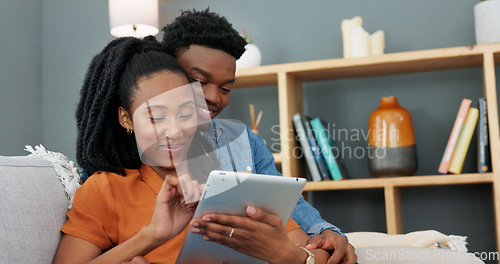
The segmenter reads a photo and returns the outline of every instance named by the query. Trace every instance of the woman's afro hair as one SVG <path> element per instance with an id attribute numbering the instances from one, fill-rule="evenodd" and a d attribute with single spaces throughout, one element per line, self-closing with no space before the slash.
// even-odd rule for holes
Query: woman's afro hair
<path id="1" fill-rule="evenodd" d="M 165 49 L 164 45 L 160 44 L 154 37 L 148 37 L 143 40 L 132 38 L 120 38 L 112 41 L 98 54 L 92 60 L 87 71 L 83 85 L 80 92 L 80 98 L 75 115 L 77 123 L 77 134 L 76 159 L 80 166 L 90 175 L 98 171 L 107 171 L 124 174 L 124 168 L 135 169 L 139 168 L 141 164 L 134 136 L 127 134 L 126 130 L 120 124 L 118 118 L 118 110 L 120 106 L 129 112 L 130 102 L 138 80 L 143 76 L 149 76 L 154 73 L 163 70 L 180 73 L 186 76 L 186 80 L 190 79 L 185 71 Z"/>

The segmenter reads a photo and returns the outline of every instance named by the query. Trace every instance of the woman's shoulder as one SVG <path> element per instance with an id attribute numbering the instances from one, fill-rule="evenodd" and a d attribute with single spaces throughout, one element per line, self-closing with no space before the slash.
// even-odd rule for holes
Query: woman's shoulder
<path id="1" fill-rule="evenodd" d="M 130 183 L 134 181 L 140 180 L 140 175 L 139 170 L 126 170 L 126 176 L 116 173 L 103 171 L 92 174 L 81 186 L 77 191 L 75 195 L 74 204 L 81 205 L 81 203 L 88 203 L 91 201 L 112 205 L 115 199 L 115 195 L 121 193 L 123 189 L 128 188 L 127 185 L 135 185 Z"/>
<path id="2" fill-rule="evenodd" d="M 124 183 L 130 181 L 135 181 L 140 175 L 139 170 L 133 170 L 125 169 L 125 176 L 118 173 L 103 171 L 96 172 L 89 177 L 84 183 L 81 188 L 88 189 L 108 189 L 115 185 L 119 185 L 120 183 Z"/>

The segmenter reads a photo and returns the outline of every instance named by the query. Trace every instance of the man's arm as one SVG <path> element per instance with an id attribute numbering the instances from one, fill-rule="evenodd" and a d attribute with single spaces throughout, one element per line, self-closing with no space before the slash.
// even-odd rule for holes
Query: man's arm
<path id="1" fill-rule="evenodd" d="M 345 236 L 338 227 L 323 220 L 318 211 L 311 205 L 300 196 L 299 200 L 295 209 L 292 214 L 292 217 L 307 234 L 311 237 L 319 234 L 325 230 L 329 229 L 341 235 Z"/>

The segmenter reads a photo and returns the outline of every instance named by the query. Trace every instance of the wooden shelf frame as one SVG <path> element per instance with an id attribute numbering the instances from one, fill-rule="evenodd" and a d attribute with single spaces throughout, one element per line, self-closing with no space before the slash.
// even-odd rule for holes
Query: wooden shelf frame
<path id="1" fill-rule="evenodd" d="M 306 184 L 305 191 L 346 190 L 371 189 L 384 188 L 384 193 L 386 216 L 386 226 L 388 234 L 399 234 L 403 233 L 403 220 L 401 206 L 401 188 L 406 187 L 438 186 L 451 185 L 478 184 L 492 184 L 494 181 L 493 173 L 486 173 L 480 174 L 477 173 L 473 174 L 449 175 L 413 176 L 402 177 L 382 178 L 351 179 L 347 180 L 333 181 L 309 182 Z"/>
<path id="2" fill-rule="evenodd" d="M 345 59 L 341 58 L 269 65 L 251 68 L 237 70 L 237 82 L 235 88 L 262 86 L 278 84 L 278 73 L 287 73 L 295 76 L 302 81 L 316 81 L 386 75 L 421 72 L 472 67 L 478 67 L 482 65 L 483 57 L 484 53 L 490 51 L 496 51 L 500 48 L 498 44 L 491 44 L 487 45 L 468 46 L 428 50 L 395 53 L 366 57 Z M 496 54 L 499 58 L 500 54 Z"/>
<path id="3" fill-rule="evenodd" d="M 446 185 L 475 184 L 489 184 L 493 183 L 493 173 L 485 173 L 481 174 L 476 173 L 472 174 L 448 175 L 411 176 L 399 177 L 375 178 L 351 179 L 346 180 L 334 181 L 308 182 L 305 187 L 304 191 L 315 191 L 338 190 L 371 189 L 380 188 L 403 187 L 441 186 Z"/>
<path id="4" fill-rule="evenodd" d="M 484 96 L 487 100 L 490 144 L 491 150 L 500 150 L 500 141 L 495 66 L 500 64 L 500 44 L 479 45 L 456 47 L 386 54 L 377 56 L 345 59 L 341 58 L 269 65 L 237 70 L 235 88 L 267 86 L 278 86 L 279 115 L 281 152 L 273 154 L 277 164 L 281 164 L 283 176 L 304 176 L 306 166 L 299 160 L 291 158 L 293 149 L 299 145 L 294 138 L 295 134 L 293 129 L 292 116 L 295 112 L 303 113 L 302 82 L 352 78 L 457 69 L 462 68 L 475 68 L 482 67 L 483 73 Z M 397 234 L 403 232 L 402 226 L 401 199 L 401 188 L 408 187 L 452 185 L 463 184 L 492 184 L 496 233 L 497 248 L 500 253 L 500 151 L 491 151 L 492 172 L 483 174 L 437 175 L 384 178 L 353 179 L 337 181 L 308 182 L 304 191 L 315 191 L 383 188 L 385 201 L 387 232 L 391 234 Z"/>

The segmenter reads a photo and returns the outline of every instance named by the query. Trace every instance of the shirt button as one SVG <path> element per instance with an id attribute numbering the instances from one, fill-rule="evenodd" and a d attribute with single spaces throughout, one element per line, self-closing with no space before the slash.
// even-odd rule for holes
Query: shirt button
<path id="1" fill-rule="evenodd" d="M 251 166 L 247 166 L 247 171 L 251 172 L 252 170 Z"/>

